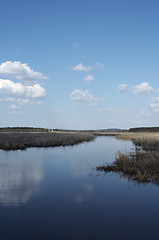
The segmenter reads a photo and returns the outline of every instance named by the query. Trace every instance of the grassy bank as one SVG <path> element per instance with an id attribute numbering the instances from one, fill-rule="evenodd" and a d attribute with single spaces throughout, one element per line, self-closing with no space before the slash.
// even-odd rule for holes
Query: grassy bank
<path id="1" fill-rule="evenodd" d="M 50 147 L 63 146 L 74 145 L 80 143 L 94 140 L 95 137 L 93 135 L 85 133 L 86 134 L 80 133 L 58 133 L 54 132 L 52 133 L 0 133 L 0 149 L 6 150 L 10 150 L 25 149 L 29 147 Z"/>
<path id="2" fill-rule="evenodd" d="M 125 133 L 120 135 L 116 136 L 119 140 L 120 139 L 132 140 L 134 144 L 136 147 L 135 151 L 130 153 L 124 154 L 119 152 L 117 157 L 114 162 L 110 165 L 101 166 L 97 167 L 97 170 L 108 172 L 114 172 L 120 175 L 121 176 L 126 177 L 130 180 L 134 180 L 134 181 L 146 183 L 149 182 L 159 185 L 159 133 Z"/>

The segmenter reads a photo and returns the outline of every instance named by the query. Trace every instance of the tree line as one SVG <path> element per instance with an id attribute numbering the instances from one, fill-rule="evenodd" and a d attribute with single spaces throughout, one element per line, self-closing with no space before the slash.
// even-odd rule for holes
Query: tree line
<path id="1" fill-rule="evenodd" d="M 130 127 L 129 132 L 159 132 L 159 127 L 140 127 L 136 128 L 131 128 Z"/>
<path id="2" fill-rule="evenodd" d="M 0 128 L 0 132 L 48 132 L 49 130 L 44 128 L 40 128 L 28 127 L 3 127 L 5 128 Z"/>

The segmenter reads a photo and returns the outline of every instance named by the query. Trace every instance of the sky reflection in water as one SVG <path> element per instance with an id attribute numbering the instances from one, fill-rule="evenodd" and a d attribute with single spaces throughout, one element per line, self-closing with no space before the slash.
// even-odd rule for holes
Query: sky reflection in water
<path id="1" fill-rule="evenodd" d="M 33 155 L 34 159 L 30 158 L 29 160 L 26 156 L 22 157 L 26 153 L 24 152 L 17 151 L 13 151 L 11 152 L 1 152 L 0 165 L 0 204 L 10 206 L 17 206 L 23 203 L 26 203 L 30 198 L 31 197 L 37 194 L 40 194 L 40 185 L 43 180 L 44 176 L 43 166 L 41 160 L 34 157 Z M 22 152 L 22 156 L 21 155 Z"/>
<path id="2" fill-rule="evenodd" d="M 0 239 L 14 240 L 25 239 L 39 239 L 41 238 L 45 240 L 58 239 L 64 240 L 69 239 L 107 239 L 121 239 L 150 239 L 154 239 L 159 233 L 157 224 L 159 220 L 159 212 L 158 207 L 159 191 L 158 187 L 151 184 L 145 185 L 138 185 L 120 178 L 114 174 L 108 173 L 100 173 L 94 170 L 96 166 L 114 161 L 117 151 L 128 151 L 134 147 L 130 141 L 121 141 L 117 140 L 113 137 L 99 137 L 93 142 L 65 148 L 60 147 L 56 148 L 38 149 L 34 148 L 23 151 L 14 151 L 8 152 L 0 151 Z"/>

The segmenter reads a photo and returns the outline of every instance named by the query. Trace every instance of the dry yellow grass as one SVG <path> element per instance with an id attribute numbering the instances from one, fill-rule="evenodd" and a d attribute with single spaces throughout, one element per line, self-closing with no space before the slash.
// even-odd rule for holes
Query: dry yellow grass
<path id="1" fill-rule="evenodd" d="M 121 133 L 121 134 L 116 136 L 117 139 L 128 140 L 134 141 L 133 142 L 136 147 L 133 152 L 128 153 L 124 154 L 119 152 L 118 156 L 114 162 L 110 165 L 101 166 L 97 167 L 97 170 L 99 170 L 107 172 L 115 172 L 119 174 L 121 176 L 127 177 L 128 179 L 137 181 L 138 183 L 143 182 L 151 182 L 155 184 L 159 185 L 159 133 L 157 132 L 138 132 L 136 133 L 129 132 L 125 133 Z"/>
<path id="2" fill-rule="evenodd" d="M 138 182 L 139 183 L 141 182 L 146 183 L 151 182 L 155 184 L 159 185 L 159 163 L 158 159 L 159 157 L 159 153 L 151 153 L 141 152 L 137 150 L 136 151 L 135 153 L 124 154 L 119 152 L 118 156 L 114 162 L 110 165 L 100 166 L 96 168 L 97 170 L 101 171 L 110 172 L 114 172 L 118 174 L 122 177 L 126 177 L 130 180 L 133 180 Z"/>
<path id="3" fill-rule="evenodd" d="M 159 132 L 139 132 L 135 133 L 131 132 L 126 132 L 128 133 L 121 133 L 116 136 L 117 139 L 128 140 L 152 140 L 159 141 Z"/>

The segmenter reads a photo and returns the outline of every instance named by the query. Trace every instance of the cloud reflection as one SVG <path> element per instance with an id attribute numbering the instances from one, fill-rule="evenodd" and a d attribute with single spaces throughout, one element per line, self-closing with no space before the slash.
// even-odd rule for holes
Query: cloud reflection
<path id="1" fill-rule="evenodd" d="M 31 159 L 14 159 L 15 155 L 13 152 L 13 159 L 9 158 L 2 160 L 0 160 L 0 204 L 2 205 L 13 206 L 18 206 L 18 205 L 26 203 L 30 198 L 40 193 L 40 185 L 44 177 L 42 164 L 40 160 L 39 161 L 34 159 L 34 161 Z M 9 152 L 10 156 L 12 155 Z"/>
<path id="2" fill-rule="evenodd" d="M 89 182 L 85 182 L 87 183 L 84 183 L 83 187 L 83 191 L 80 193 L 74 195 L 73 197 L 74 201 L 78 204 L 80 204 L 89 199 L 90 198 L 90 194 L 93 190 L 93 184 Z"/>

